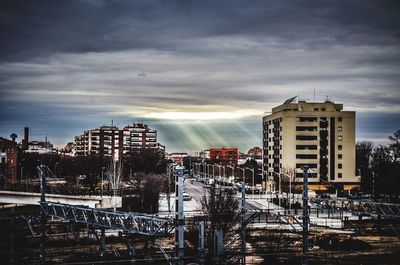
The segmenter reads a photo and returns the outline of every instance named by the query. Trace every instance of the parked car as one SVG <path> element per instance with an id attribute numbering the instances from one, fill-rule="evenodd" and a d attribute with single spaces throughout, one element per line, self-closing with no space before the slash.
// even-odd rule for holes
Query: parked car
<path id="1" fill-rule="evenodd" d="M 185 192 L 183 194 L 183 200 L 186 201 L 190 201 L 192 198 L 190 195 Z"/>

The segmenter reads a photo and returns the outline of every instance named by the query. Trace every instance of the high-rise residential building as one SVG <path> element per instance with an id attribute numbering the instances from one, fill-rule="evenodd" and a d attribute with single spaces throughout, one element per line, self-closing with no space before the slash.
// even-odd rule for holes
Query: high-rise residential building
<path id="1" fill-rule="evenodd" d="M 123 139 L 123 132 L 119 130 L 116 126 L 101 126 L 100 128 L 84 131 L 83 135 L 75 136 L 76 151 L 76 155 L 81 156 L 93 155 L 108 156 L 113 157 L 116 161 L 122 156 L 123 144 L 122 137 Z"/>
<path id="2" fill-rule="evenodd" d="M 165 147 L 158 143 L 157 142 L 157 131 L 149 128 L 146 124 L 138 123 L 126 126 L 122 129 L 119 129 L 115 126 L 101 126 L 100 128 L 84 131 L 84 134 L 75 137 L 75 143 L 76 155 L 81 156 L 89 155 L 93 154 L 112 157 L 116 160 L 118 160 L 123 156 L 138 151 L 143 148 L 148 148 L 157 149 L 163 151 Z"/>
<path id="3" fill-rule="evenodd" d="M 293 103 L 293 98 L 281 105 L 273 108 L 270 115 L 263 117 L 263 166 L 264 174 L 269 180 L 273 180 L 281 173 L 293 175 L 293 180 L 294 185 L 303 183 L 303 166 L 307 165 L 309 169 L 309 177 L 310 189 L 326 189 L 332 186 L 342 189 L 349 190 L 359 186 L 359 178 L 355 176 L 355 111 L 343 111 L 343 105 L 328 101 L 322 102 L 312 102 L 300 101 Z"/>
<path id="4" fill-rule="evenodd" d="M 124 148 L 123 153 L 126 154 L 130 152 L 134 152 L 139 150 L 144 147 L 147 148 L 160 148 L 161 146 L 157 142 L 157 131 L 149 128 L 148 125 L 141 123 L 133 123 L 133 125 L 128 125 L 123 128 L 123 144 Z"/>

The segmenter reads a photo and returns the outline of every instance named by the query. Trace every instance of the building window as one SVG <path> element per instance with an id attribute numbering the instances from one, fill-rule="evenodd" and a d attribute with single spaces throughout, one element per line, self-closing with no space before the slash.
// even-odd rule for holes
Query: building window
<path id="1" fill-rule="evenodd" d="M 319 111 L 319 108 L 314 108 L 314 111 Z"/>
<path id="2" fill-rule="evenodd" d="M 296 159 L 317 159 L 317 154 L 296 154 Z"/>
<path id="3" fill-rule="evenodd" d="M 342 160 L 340 159 L 342 159 L 342 154 L 338 154 L 338 159 Z"/>
<path id="4" fill-rule="evenodd" d="M 317 131 L 317 127 L 315 126 L 296 126 L 296 131 Z"/>
<path id="5" fill-rule="evenodd" d="M 338 122 L 342 122 L 342 117 L 338 117 Z"/>
<path id="6" fill-rule="evenodd" d="M 342 145 L 338 145 L 338 150 L 342 150 Z"/>
<path id="7" fill-rule="evenodd" d="M 280 150 L 282 150 L 282 145 L 280 145 Z"/>
<path id="8" fill-rule="evenodd" d="M 296 145 L 296 150 L 317 150 L 317 145 Z"/>
<path id="9" fill-rule="evenodd" d="M 310 164 L 304 163 L 306 164 L 300 163 L 296 163 L 296 168 L 300 169 L 304 166 L 308 166 L 308 168 L 317 168 L 317 164 L 314 163 Z"/>
<path id="10" fill-rule="evenodd" d="M 326 111 L 326 109 L 325 108 L 321 108 L 321 111 Z"/>
<path id="11" fill-rule="evenodd" d="M 343 131 L 343 130 L 342 126 L 338 126 L 338 130 L 339 132 Z"/>
<path id="12" fill-rule="evenodd" d="M 307 141 L 317 140 L 317 136 L 311 136 L 297 135 L 296 138 L 296 140 L 306 141 L 309 140 Z"/>
<path id="13" fill-rule="evenodd" d="M 342 164 L 340 162 L 338 165 L 339 170 L 340 169 L 342 169 Z"/>
<path id="14" fill-rule="evenodd" d="M 315 122 L 317 121 L 317 117 L 297 117 L 296 119 L 301 122 Z"/>
<path id="15" fill-rule="evenodd" d="M 342 178 L 342 173 L 338 173 L 338 178 Z"/>
<path id="16" fill-rule="evenodd" d="M 337 139 L 338 141 L 342 141 L 343 139 L 343 137 L 342 136 L 338 136 Z"/>

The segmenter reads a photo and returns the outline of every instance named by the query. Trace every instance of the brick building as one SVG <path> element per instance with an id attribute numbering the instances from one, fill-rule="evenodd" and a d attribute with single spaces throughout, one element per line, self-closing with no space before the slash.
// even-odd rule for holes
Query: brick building
<path id="1" fill-rule="evenodd" d="M 14 138 L 14 141 L 6 139 L 0 137 L 0 178 L 4 179 L 7 182 L 14 184 L 17 182 L 17 144 Z"/>
<path id="2" fill-rule="evenodd" d="M 231 163 L 237 165 L 238 161 L 238 148 L 230 148 L 223 147 L 219 148 L 210 148 L 210 160 L 214 160 L 228 164 Z"/>

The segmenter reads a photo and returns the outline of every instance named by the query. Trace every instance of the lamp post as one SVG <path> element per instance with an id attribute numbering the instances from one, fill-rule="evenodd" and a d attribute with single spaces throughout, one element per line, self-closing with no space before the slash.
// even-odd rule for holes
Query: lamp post
<path id="1" fill-rule="evenodd" d="M 245 212 L 245 205 L 246 207 L 245 200 L 245 169 L 243 168 L 238 167 L 238 170 L 242 170 L 243 172 L 242 192 L 242 196 L 241 215 L 241 234 L 242 240 L 241 244 L 242 260 L 242 264 L 246 264 L 246 257 L 245 238 L 245 226 L 244 221 L 245 223 L 245 216 L 244 218 Z"/>
<path id="2" fill-rule="evenodd" d="M 172 170 L 171 170 L 175 165 L 175 163 L 170 163 L 170 165 L 169 163 L 167 167 L 168 183 L 168 188 L 167 201 L 169 215 L 171 212 L 170 201 L 171 185 L 171 176 Z"/>
<path id="3" fill-rule="evenodd" d="M 225 175 L 225 169 L 223 165 L 215 164 L 213 164 L 217 167 L 218 167 L 219 176 L 219 180 L 221 183 L 221 179 L 224 184 L 225 184 L 225 178 L 222 176 Z M 221 175 L 221 167 L 223 170 L 224 174 Z"/>
<path id="4" fill-rule="evenodd" d="M 101 178 L 101 199 L 103 196 L 103 190 L 104 178 L 103 180 L 104 175 L 104 171 L 105 167 L 102 167 Z"/>
<path id="5" fill-rule="evenodd" d="M 279 185 L 278 189 L 279 187 L 278 194 L 278 206 L 281 207 L 281 173 L 275 172 L 273 172 L 273 173 L 278 175 L 279 181 Z"/>
<path id="6" fill-rule="evenodd" d="M 291 199 L 292 195 L 291 188 L 292 176 L 289 175 L 284 173 L 280 173 L 283 175 L 287 176 L 289 179 L 289 202 L 288 200 L 289 206 L 289 210 L 291 210 Z"/>
<path id="7" fill-rule="evenodd" d="M 254 169 L 252 169 L 247 167 L 244 169 L 246 169 L 252 172 L 252 190 L 253 200 L 254 198 L 254 191 L 255 187 L 254 178 Z"/>
<path id="8" fill-rule="evenodd" d="M 372 176 L 373 176 L 372 181 L 372 198 L 375 198 L 375 174 L 372 170 L 371 172 Z"/>
<path id="9" fill-rule="evenodd" d="M 232 170 L 232 174 L 234 182 L 235 182 L 234 169 L 236 168 L 233 166 L 227 165 L 227 168 L 230 168 Z"/>

